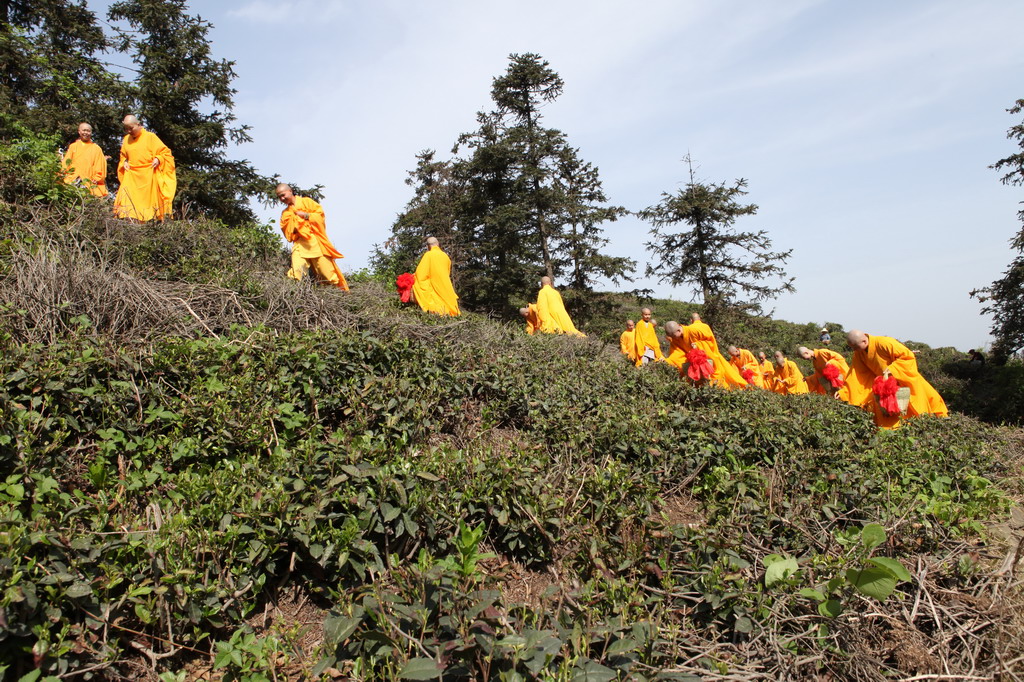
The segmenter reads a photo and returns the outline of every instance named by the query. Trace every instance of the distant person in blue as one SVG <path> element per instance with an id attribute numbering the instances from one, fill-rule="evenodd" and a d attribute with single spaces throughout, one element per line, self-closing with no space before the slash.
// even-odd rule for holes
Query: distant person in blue
<path id="1" fill-rule="evenodd" d="M 819 337 L 819 341 L 824 345 L 829 345 L 831 341 L 831 337 L 828 328 L 822 328 Z"/>

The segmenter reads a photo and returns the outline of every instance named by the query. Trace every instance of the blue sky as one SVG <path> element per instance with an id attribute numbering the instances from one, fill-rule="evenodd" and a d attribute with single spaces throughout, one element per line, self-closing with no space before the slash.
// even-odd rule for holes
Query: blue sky
<path id="1" fill-rule="evenodd" d="M 745 177 L 759 214 L 740 220 L 737 228 L 768 231 L 777 250 L 794 249 L 787 267 L 798 290 L 775 301 L 775 316 L 797 322 L 835 321 L 873 333 L 964 349 L 987 343 L 989 323 L 967 292 L 1000 276 L 1012 258 L 1007 241 L 1022 227 L 1016 218 L 1023 188 L 1003 186 L 988 165 L 1016 150 L 1005 132 L 1017 120 L 1005 112 L 1024 92 L 1024 50 L 1017 35 L 1024 24 L 1024 3 L 999 0 L 946 1 L 730 0 L 620 2 L 557 0 L 496 3 L 477 0 L 302 0 L 219 2 L 193 0 L 191 10 L 213 23 L 214 55 L 236 61 L 236 116 L 251 127 L 255 141 L 232 152 L 267 173 L 278 173 L 302 185 L 325 184 L 328 233 L 345 256 L 343 270 L 364 267 L 373 245 L 387 239 L 391 223 L 412 195 L 404 181 L 418 151 L 432 147 L 445 157 L 459 133 L 474 130 L 476 111 L 490 109 L 490 80 L 505 71 L 510 53 L 539 52 L 565 80 L 564 95 L 544 110 L 546 125 L 563 130 L 585 159 L 598 166 L 611 203 L 639 211 L 685 185 L 687 152 L 698 162 L 697 179 L 719 183 Z M 630 217 L 605 226 L 610 252 L 646 263 L 647 224 Z M 693 292 L 638 279 L 659 295 L 688 300 Z"/>

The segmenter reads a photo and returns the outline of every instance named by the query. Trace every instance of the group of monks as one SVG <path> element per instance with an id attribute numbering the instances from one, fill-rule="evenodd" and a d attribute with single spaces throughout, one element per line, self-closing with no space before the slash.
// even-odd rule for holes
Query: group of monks
<path id="1" fill-rule="evenodd" d="M 805 378 L 798 365 L 780 350 L 774 351 L 774 364 L 762 350 L 756 358 L 750 350 L 728 346 L 729 360 L 721 355 L 714 333 L 696 312 L 692 315 L 691 324 L 685 326 L 673 321 L 666 322 L 664 328 L 670 348 L 667 357 L 662 351 L 650 308 L 643 308 L 639 322 L 628 320 L 620 338 L 620 351 L 639 367 L 654 362 L 666 362 L 678 368 L 681 377 L 698 384 L 712 385 L 727 389 L 760 389 L 786 395 L 813 393 L 826 395 L 871 412 L 877 426 L 889 429 L 895 428 L 906 418 L 926 414 L 948 417 L 948 410 L 941 396 L 919 372 L 914 352 L 895 339 L 855 330 L 848 332 L 847 341 L 853 353 L 852 365 L 840 353 L 826 348 L 812 349 L 802 346 L 797 349 L 800 357 L 811 362 L 815 372 Z"/>
<path id="2" fill-rule="evenodd" d="M 926 414 L 948 416 L 948 409 L 938 392 L 919 374 L 914 353 L 894 338 L 871 335 L 857 329 L 849 332 L 847 340 L 854 357 L 849 365 L 842 354 L 829 349 L 798 347 L 798 354 L 813 365 L 814 372 L 806 379 L 797 365 L 780 350 L 775 351 L 773 364 L 762 350 L 756 358 L 750 350 L 728 346 L 729 360 L 722 355 L 710 326 L 695 312 L 688 326 L 671 320 L 664 325 L 670 353 L 664 356 L 650 308 L 643 308 L 639 322 L 628 320 L 620 338 L 620 351 L 639 367 L 656 361 L 676 366 L 684 380 L 729 389 L 761 389 L 787 395 L 812 393 L 828 395 L 871 412 L 878 427 L 895 429 L 903 418 Z M 161 220 L 170 215 L 176 187 L 175 163 L 172 153 L 156 134 L 145 130 L 134 115 L 123 119 L 124 133 L 117 172 L 120 185 L 114 204 L 115 216 L 140 221 Z M 282 183 L 276 187 L 276 197 L 285 205 L 279 221 L 283 235 L 292 245 L 289 278 L 299 280 L 308 275 L 323 283 L 348 291 L 349 287 L 335 260 L 343 257 L 327 237 L 324 209 L 310 197 L 296 196 L 292 187 Z M 432 236 L 414 272 L 399 276 L 397 283 L 403 301 L 412 300 L 424 311 L 443 316 L 460 316 L 458 298 L 451 281 L 451 260 Z M 63 155 L 66 182 L 80 184 L 96 197 L 106 197 L 106 157 L 92 138 L 92 127 L 83 121 L 78 128 L 78 138 Z M 549 276 L 543 276 L 536 301 L 520 309 L 528 332 L 584 336 L 575 326 Z"/>
<path id="3" fill-rule="evenodd" d="M 157 135 L 145 129 L 134 115 L 127 115 L 122 122 L 125 134 L 121 146 L 117 171 L 119 187 L 114 203 L 114 212 L 117 217 L 140 221 L 161 220 L 170 215 L 177 182 L 173 154 Z M 93 130 L 89 123 L 83 122 L 78 125 L 78 139 L 69 145 L 62 158 L 65 182 L 79 184 L 96 197 L 107 197 L 109 193 L 106 186 L 107 158 L 100 147 L 92 140 Z"/>

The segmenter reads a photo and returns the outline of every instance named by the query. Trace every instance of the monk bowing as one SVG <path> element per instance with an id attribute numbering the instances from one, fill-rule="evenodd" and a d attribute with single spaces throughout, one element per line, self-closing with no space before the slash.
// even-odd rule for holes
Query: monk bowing
<path id="1" fill-rule="evenodd" d="M 102 149 L 92 140 L 93 130 L 90 124 L 86 122 L 81 122 L 78 127 L 79 138 L 69 146 L 63 157 L 63 164 L 66 171 L 65 182 L 69 184 L 77 183 L 88 189 L 93 196 L 104 197 L 109 195 L 106 185 L 107 164 Z"/>
<path id="2" fill-rule="evenodd" d="M 528 303 L 527 307 L 521 308 L 519 311 L 521 316 L 525 317 L 526 330 L 527 334 L 533 335 L 541 327 L 536 304 L 532 303 Z"/>
<path id="3" fill-rule="evenodd" d="M 627 318 L 626 323 L 626 329 L 620 335 L 620 352 L 635 363 L 635 324 L 633 320 Z"/>
<path id="4" fill-rule="evenodd" d="M 764 378 L 762 372 L 760 364 L 751 351 L 730 345 L 727 349 L 730 357 L 729 363 L 737 369 L 750 386 L 758 388 L 765 388 Z"/>
<path id="5" fill-rule="evenodd" d="M 460 312 L 457 295 L 451 281 L 451 259 L 440 247 L 437 239 L 431 236 L 426 239 L 427 250 L 420 259 L 414 274 L 415 279 L 413 290 L 415 299 L 423 311 L 445 316 L 459 316 Z"/>
<path id="6" fill-rule="evenodd" d="M 643 308 L 641 318 L 636 324 L 634 329 L 635 357 L 635 366 L 642 366 L 654 361 L 664 361 L 664 356 L 657 336 L 655 323 L 652 318 L 652 311 L 648 308 Z"/>
<path id="7" fill-rule="evenodd" d="M 890 377 L 895 380 L 897 389 L 909 389 L 909 400 L 905 412 L 907 417 L 929 414 L 944 417 L 948 416 L 948 409 L 940 395 L 919 372 L 914 354 L 905 345 L 890 337 L 870 335 L 860 330 L 851 330 L 847 336 L 848 345 L 854 352 L 846 384 L 840 391 L 840 397 L 853 405 L 861 407 L 873 413 L 876 425 L 885 428 L 897 428 L 903 411 L 893 403 L 883 404 L 884 393 Z"/>
<path id="8" fill-rule="evenodd" d="M 811 361 L 815 372 L 806 378 L 808 391 L 824 395 L 836 396 L 838 392 L 845 384 L 846 377 L 849 373 L 849 367 L 844 357 L 837 352 L 823 348 L 812 350 L 801 345 L 798 349 L 798 355 L 805 360 Z"/>
<path id="9" fill-rule="evenodd" d="M 747 382 L 733 365 L 729 364 L 721 354 L 716 340 L 710 326 L 703 322 L 698 313 L 692 313 L 691 318 L 691 324 L 684 327 L 684 343 L 687 348 L 701 349 L 714 366 L 714 370 L 711 380 L 712 384 L 728 389 L 748 387 Z"/>
<path id="10" fill-rule="evenodd" d="M 541 288 L 538 294 L 536 307 L 541 331 L 545 333 L 559 333 L 580 336 L 584 336 L 574 325 L 565 307 L 560 293 L 553 288 L 551 278 L 545 275 L 541 280 Z"/>
<path id="11" fill-rule="evenodd" d="M 344 258 L 327 237 L 324 212 L 320 204 L 308 197 L 295 195 L 290 185 L 282 183 L 276 187 L 276 196 L 285 206 L 280 219 L 281 230 L 288 241 L 292 243 L 291 266 L 287 274 L 289 278 L 300 281 L 309 272 L 320 281 L 348 291 L 349 287 L 334 259 Z"/>
<path id="12" fill-rule="evenodd" d="M 684 334 L 683 327 L 675 321 L 667 321 L 664 326 L 666 334 L 666 338 L 669 344 L 669 354 L 665 357 L 666 362 L 682 371 L 687 361 L 687 352 L 691 349 L 684 345 Z"/>
<path id="13" fill-rule="evenodd" d="M 176 175 L 174 158 L 170 150 L 157 135 L 144 129 L 135 116 L 129 115 L 122 120 L 125 133 L 121 147 L 117 175 L 120 184 L 114 206 L 115 216 L 144 222 L 155 219 L 162 221 L 171 214 L 173 200 L 176 190 Z"/>
<path id="14" fill-rule="evenodd" d="M 787 359 L 782 350 L 775 351 L 774 384 L 773 391 L 785 395 L 808 394 L 808 387 L 801 371 L 795 362 Z"/>

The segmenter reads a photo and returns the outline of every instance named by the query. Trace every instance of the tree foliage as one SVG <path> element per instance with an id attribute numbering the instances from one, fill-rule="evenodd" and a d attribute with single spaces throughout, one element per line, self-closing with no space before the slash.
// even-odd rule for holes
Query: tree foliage
<path id="1" fill-rule="evenodd" d="M 1011 250 L 1016 253 L 1004 275 L 988 287 L 972 291 L 971 295 L 984 303 L 982 313 L 993 315 L 991 332 L 995 338 L 992 355 L 997 362 L 1003 362 L 1013 353 L 1024 348 L 1024 226 L 1011 241 Z M 996 162 L 990 167 L 1004 173 L 1001 179 L 1003 183 L 1017 186 L 1024 185 L 1024 121 L 1008 129 L 1007 137 L 1017 143 L 1019 151 Z M 1024 99 L 1018 99 L 1008 112 L 1014 115 L 1024 112 Z M 1024 208 L 1017 215 L 1024 223 Z"/>
<path id="2" fill-rule="evenodd" d="M 625 214 L 625 208 L 608 206 L 596 166 L 582 160 L 563 132 L 542 126 L 542 108 L 562 94 L 564 82 L 537 54 L 512 54 L 507 71 L 493 80 L 491 94 L 495 109 L 477 114 L 478 129 L 460 136 L 452 150 L 452 160 L 436 160 L 434 150 L 422 151 L 407 181 L 415 194 L 393 225 L 392 236 L 374 255 L 375 269 L 390 275 L 412 266 L 426 236 L 435 235 L 454 258 L 463 302 L 506 314 L 534 294 L 539 276 L 547 274 L 576 291 L 589 291 L 599 276 L 616 281 L 627 278 L 635 266 L 631 260 L 602 253 L 607 243 L 600 226 Z"/>
<path id="3" fill-rule="evenodd" d="M 724 305 L 742 307 L 752 311 L 758 311 L 760 302 L 794 290 L 792 278 L 787 278 L 782 265 L 793 251 L 771 252 L 771 241 L 766 231 L 738 232 L 733 228 L 738 217 L 757 214 L 757 205 L 740 203 L 738 199 L 746 194 L 747 180 L 739 179 L 733 185 L 697 182 L 690 156 L 685 159 L 689 167 L 690 180 L 686 187 L 674 194 L 664 193 L 661 202 L 640 212 L 641 217 L 654 225 L 650 233 L 653 239 L 645 245 L 654 254 L 646 270 L 647 274 L 675 286 L 692 285 L 707 310 Z"/>

